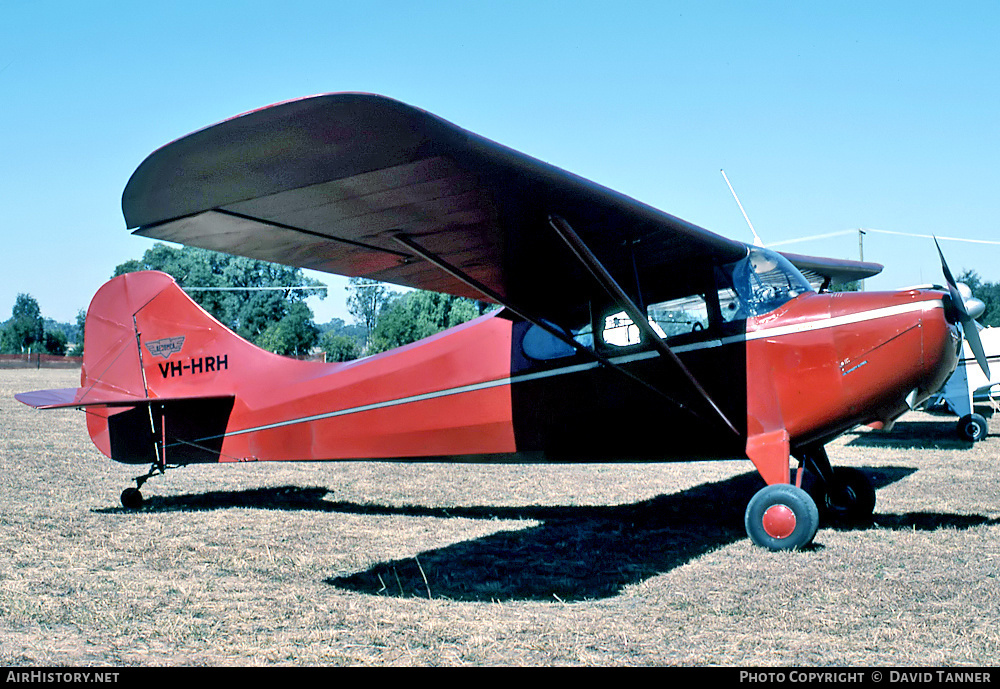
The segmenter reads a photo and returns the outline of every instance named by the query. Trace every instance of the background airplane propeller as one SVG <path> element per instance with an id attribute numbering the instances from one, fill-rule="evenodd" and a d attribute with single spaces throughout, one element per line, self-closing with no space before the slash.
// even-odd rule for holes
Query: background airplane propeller
<path id="1" fill-rule="evenodd" d="M 951 307 L 962 326 L 964 335 L 983 373 L 989 378 L 990 374 L 983 346 L 979 337 L 977 325 L 965 305 L 965 300 L 946 262 L 945 258 L 935 236 L 934 240 L 938 251 L 950 297 Z"/>

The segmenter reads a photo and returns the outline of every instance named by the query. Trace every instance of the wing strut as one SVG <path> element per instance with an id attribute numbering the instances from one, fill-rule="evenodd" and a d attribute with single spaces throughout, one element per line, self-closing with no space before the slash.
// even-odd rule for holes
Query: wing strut
<path id="1" fill-rule="evenodd" d="M 652 384 L 621 367 L 602 354 L 581 344 L 558 328 L 545 321 L 530 314 L 464 272 L 418 244 L 410 237 L 401 233 L 392 236 L 395 241 L 408 248 L 421 257 L 446 272 L 491 300 L 506 308 L 519 317 L 541 328 L 578 352 L 586 354 L 600 363 L 620 373 L 666 399 L 673 404 L 697 417 L 702 418 L 695 410 L 671 396 Z"/>
<path id="2" fill-rule="evenodd" d="M 613 299 L 617 301 L 664 359 L 673 363 L 682 373 L 697 392 L 707 403 L 728 428 L 738 435 L 737 429 L 712 399 L 693 375 L 666 343 L 653 329 L 646 317 L 565 220 L 558 216 L 552 214 L 549 218 L 550 224 L 556 232 L 567 244 L 578 258 Z"/>

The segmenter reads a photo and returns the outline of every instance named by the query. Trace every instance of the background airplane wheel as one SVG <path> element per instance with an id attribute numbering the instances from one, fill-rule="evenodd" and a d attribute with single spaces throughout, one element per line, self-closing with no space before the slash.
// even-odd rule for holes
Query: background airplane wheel
<path id="1" fill-rule="evenodd" d="M 973 413 L 962 417 L 957 423 L 957 430 L 960 437 L 964 440 L 974 442 L 981 440 L 986 437 L 988 429 L 986 419 L 981 415 L 977 413 Z"/>
<path id="2" fill-rule="evenodd" d="M 757 545 L 774 551 L 800 548 L 809 544 L 813 539 L 818 528 L 819 520 L 818 508 L 812 497 L 802 489 L 790 484 L 773 484 L 765 487 L 756 493 L 749 503 L 745 515 L 745 527 L 750 538 Z"/>
<path id="3" fill-rule="evenodd" d="M 835 523 L 848 524 L 859 524 L 869 522 L 873 514 L 876 500 L 875 490 L 868 476 L 861 471 L 850 467 L 837 467 L 834 471 L 835 486 L 818 486 L 822 492 L 822 496 L 816 496 L 817 503 L 821 506 L 821 510 L 824 517 Z"/>
<path id="4" fill-rule="evenodd" d="M 124 508 L 129 509 L 139 509 L 142 505 L 143 501 L 143 497 L 139 489 L 130 487 L 124 490 L 121 495 L 121 503 Z"/>

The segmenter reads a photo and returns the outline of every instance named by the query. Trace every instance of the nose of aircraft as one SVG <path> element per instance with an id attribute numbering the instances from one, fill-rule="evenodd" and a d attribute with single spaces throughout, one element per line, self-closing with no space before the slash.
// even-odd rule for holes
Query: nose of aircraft
<path id="1" fill-rule="evenodd" d="M 961 348 L 961 332 L 947 306 L 948 295 L 933 290 L 912 290 L 898 293 L 871 293 L 870 298 L 883 304 L 898 304 L 903 312 L 893 324 L 880 332 L 881 343 L 874 349 L 856 348 L 852 361 L 858 360 L 843 378 L 845 402 L 856 398 L 868 398 L 867 410 L 872 416 L 871 421 L 878 422 L 887 428 L 902 414 L 923 402 L 943 387 L 957 364 Z M 849 331 L 843 341 L 851 342 Z"/>

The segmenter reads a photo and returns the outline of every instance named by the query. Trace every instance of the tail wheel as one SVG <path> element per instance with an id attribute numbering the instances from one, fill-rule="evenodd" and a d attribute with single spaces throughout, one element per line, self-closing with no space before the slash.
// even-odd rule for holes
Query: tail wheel
<path id="1" fill-rule="evenodd" d="M 836 523 L 858 524 L 870 521 L 874 511 L 876 496 L 874 488 L 869 478 L 863 472 L 851 467 L 839 467 L 833 470 L 833 485 L 822 486 L 822 496 L 821 501 L 823 516 Z"/>
<path id="2" fill-rule="evenodd" d="M 143 496 L 138 488 L 129 487 L 124 490 L 121 495 L 121 503 L 124 508 L 132 510 L 138 509 L 142 506 L 143 500 Z"/>
<path id="3" fill-rule="evenodd" d="M 812 542 L 819 525 L 819 514 L 815 501 L 803 490 L 791 484 L 773 484 L 765 487 L 756 493 L 749 503 L 745 515 L 745 526 L 750 539 L 757 545 L 773 551 L 790 550 L 804 547 Z"/>
<path id="4" fill-rule="evenodd" d="M 964 440 L 971 442 L 976 442 L 986 437 L 988 430 L 986 419 L 981 415 L 977 413 L 973 413 L 964 416 L 958 421 L 957 430 L 960 437 Z"/>

